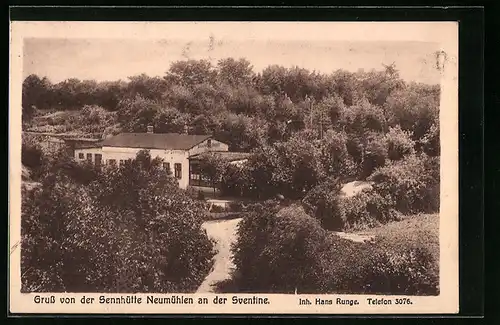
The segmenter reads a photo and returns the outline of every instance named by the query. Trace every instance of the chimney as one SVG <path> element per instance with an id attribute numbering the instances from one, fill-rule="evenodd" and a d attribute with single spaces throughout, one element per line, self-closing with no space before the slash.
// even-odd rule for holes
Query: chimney
<path id="1" fill-rule="evenodd" d="M 147 133 L 151 134 L 154 133 L 154 129 L 152 125 L 148 125 L 147 128 Z"/>

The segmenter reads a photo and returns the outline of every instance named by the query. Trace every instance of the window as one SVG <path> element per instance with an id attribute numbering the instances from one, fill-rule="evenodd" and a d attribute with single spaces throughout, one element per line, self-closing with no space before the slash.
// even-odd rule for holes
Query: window
<path id="1" fill-rule="evenodd" d="M 86 158 L 87 156 L 87 161 L 92 162 L 92 153 L 87 153 Z"/>
<path id="2" fill-rule="evenodd" d="M 182 167 L 180 163 L 176 163 L 174 164 L 175 174 L 175 178 L 180 179 L 181 179 L 182 169 Z"/>
<path id="3" fill-rule="evenodd" d="M 78 156 L 79 159 L 84 159 L 85 158 L 84 153 L 79 153 Z"/>
<path id="4" fill-rule="evenodd" d="M 164 170 L 170 173 L 170 163 L 166 162 L 164 162 L 163 165 Z"/>

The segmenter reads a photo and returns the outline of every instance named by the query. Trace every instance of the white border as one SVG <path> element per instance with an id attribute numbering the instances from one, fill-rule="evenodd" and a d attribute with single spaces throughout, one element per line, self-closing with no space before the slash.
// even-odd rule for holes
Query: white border
<path id="1" fill-rule="evenodd" d="M 195 22 L 49 22 L 17 22 L 11 22 L 10 49 L 9 169 L 9 198 L 10 282 L 10 312 L 39 313 L 186 313 L 329 313 L 333 314 L 392 313 L 458 313 L 458 105 L 458 22 L 338 22 L 332 23 L 300 22 Z M 441 155 L 440 264 L 440 295 L 436 297 L 411 297 L 413 304 L 404 306 L 368 306 L 365 298 L 374 296 L 352 295 L 281 295 L 261 294 L 270 299 L 271 305 L 145 305 L 86 305 L 36 304 L 32 301 L 35 294 L 20 294 L 20 250 L 18 244 L 20 237 L 21 137 L 21 100 L 23 39 L 29 37 L 44 38 L 101 38 L 154 39 L 182 37 L 182 39 L 207 39 L 212 33 L 223 39 L 268 39 L 273 35 L 279 35 L 279 40 L 298 39 L 310 40 L 389 41 L 415 41 L 438 42 L 447 56 L 441 82 L 442 93 L 440 115 Z M 340 297 L 344 299 L 359 299 L 360 305 L 353 306 L 297 306 L 298 297 L 313 300 L 318 297 L 329 299 Z M 100 294 L 55 294 L 57 298 L 61 296 L 72 296 L 78 299 L 82 296 L 96 297 Z M 187 295 L 196 299 L 201 296 L 211 298 L 217 296 L 211 294 L 201 295 Z M 231 300 L 232 295 L 219 295 Z"/>

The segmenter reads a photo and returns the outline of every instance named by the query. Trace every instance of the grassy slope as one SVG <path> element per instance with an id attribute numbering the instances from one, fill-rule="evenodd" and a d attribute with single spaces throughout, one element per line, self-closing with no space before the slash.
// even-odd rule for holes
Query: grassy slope
<path id="1" fill-rule="evenodd" d="M 437 261 L 439 260 L 439 214 L 432 214 L 426 215 L 416 215 L 407 217 L 401 221 L 396 221 L 365 231 L 356 233 L 362 235 L 373 235 L 377 238 L 384 240 L 395 245 L 404 244 L 420 246 L 426 246 L 432 253 Z"/>

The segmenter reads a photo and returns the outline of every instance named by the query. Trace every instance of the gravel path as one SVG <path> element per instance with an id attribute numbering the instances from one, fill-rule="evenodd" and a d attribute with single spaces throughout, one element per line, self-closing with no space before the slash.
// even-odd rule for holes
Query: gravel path
<path id="1" fill-rule="evenodd" d="M 231 259 L 231 243 L 235 241 L 236 237 L 236 228 L 241 218 L 236 219 L 228 220 L 221 220 L 207 221 L 202 225 L 204 229 L 206 229 L 208 236 L 216 241 L 216 248 L 218 252 L 215 257 L 215 262 L 211 272 L 208 275 L 198 289 L 196 293 L 209 293 L 213 292 L 213 285 L 218 282 L 230 278 L 230 272 L 233 266 Z"/>

